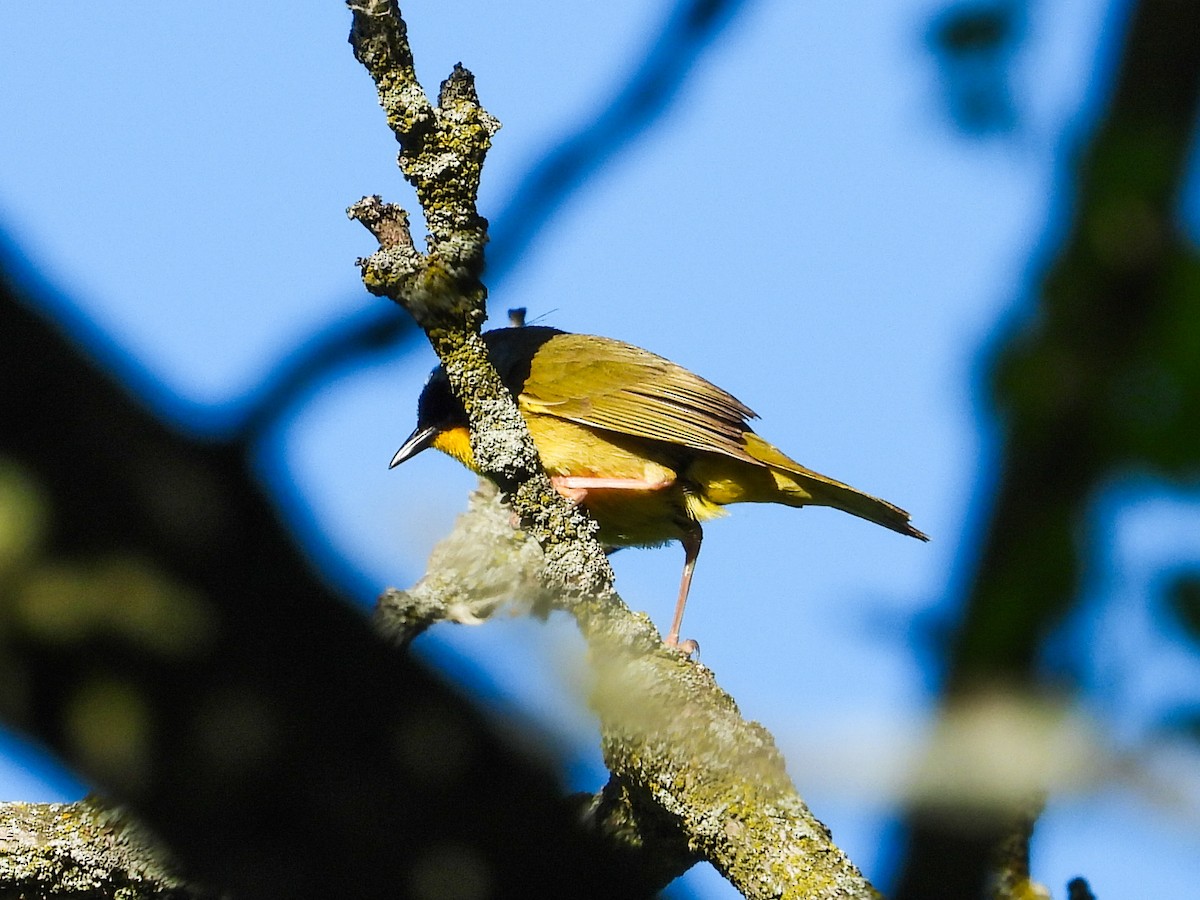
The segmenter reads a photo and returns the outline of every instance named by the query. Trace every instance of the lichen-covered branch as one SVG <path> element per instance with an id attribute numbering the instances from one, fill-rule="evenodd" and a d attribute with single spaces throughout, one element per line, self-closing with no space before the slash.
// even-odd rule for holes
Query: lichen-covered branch
<path id="1" fill-rule="evenodd" d="M 387 595 L 377 619 L 403 643 L 437 618 L 474 619 L 492 609 L 506 592 L 517 596 L 539 583 L 555 604 L 573 613 L 589 645 L 595 677 L 592 702 L 600 717 L 605 757 L 614 780 L 593 806 L 592 826 L 645 863 L 639 867 L 649 881 L 665 883 L 703 856 L 748 897 L 870 898 L 874 891 L 796 794 L 769 733 L 742 719 L 732 699 L 717 686 L 710 670 L 665 647 L 648 618 L 630 612 L 612 590 L 612 572 L 595 537 L 595 523 L 550 486 L 518 408 L 493 369 L 479 334 L 486 292 L 480 280 L 486 224 L 475 208 L 481 165 L 498 123 L 481 108 L 471 76 L 459 66 L 442 87 L 436 107 L 419 88 L 400 10 L 391 0 L 353 2 L 352 46 L 374 80 L 389 123 L 401 146 L 399 165 L 417 192 L 430 234 L 426 254 L 414 247 L 404 211 L 375 197 L 365 198 L 348 211 L 379 240 L 380 250 L 360 263 L 367 289 L 402 304 L 425 330 L 470 421 L 472 452 L 482 473 L 498 486 L 528 537 L 502 541 L 500 552 L 511 556 L 501 568 L 482 563 L 478 541 L 479 517 L 505 515 L 478 502 L 436 553 L 438 567 L 410 592 Z M 520 541 L 535 541 L 541 553 L 517 552 Z"/>
<path id="2" fill-rule="evenodd" d="M 591 805 L 585 822 L 609 839 L 631 868 L 639 870 L 651 888 L 660 888 L 700 859 L 710 860 L 747 898 L 802 897 L 874 898 L 874 891 L 795 792 L 771 736 L 760 724 L 744 721 L 731 697 L 719 688 L 710 669 L 664 648 L 648 617 L 583 596 L 571 607 L 588 642 L 593 674 L 592 705 L 600 717 L 604 757 L 613 778 Z M 452 532 L 435 550 L 426 576 L 410 591 L 389 591 L 380 600 L 376 620 L 384 631 L 405 644 L 435 621 L 477 622 L 508 600 L 539 606 L 547 597 L 538 586 L 544 556 L 529 534 L 511 528 L 511 513 L 496 490 L 485 483 L 476 493 Z"/>
<path id="3" fill-rule="evenodd" d="M 717 685 L 712 670 L 665 651 L 649 652 L 592 632 L 589 636 L 597 678 L 593 703 L 601 718 L 605 762 L 626 791 L 630 805 L 641 821 L 674 821 L 687 838 L 688 846 L 709 861 L 747 898 L 867 898 L 877 896 L 858 870 L 835 845 L 827 828 L 816 819 L 794 789 L 771 735 L 760 724 L 743 720 L 732 698 Z"/>
<path id="4" fill-rule="evenodd" d="M 348 4 L 354 16 L 350 40 L 356 56 L 372 76 L 390 127 L 401 146 L 399 165 L 406 179 L 414 186 L 429 228 L 429 253 L 455 277 L 477 280 L 482 268 L 487 222 L 477 213 L 476 202 L 483 161 L 500 123 L 483 108 L 475 91 L 473 75 L 459 64 L 442 84 L 437 107 L 431 105 L 416 77 L 405 24 L 394 0 L 352 0 Z M 463 298 L 476 299 L 469 291 L 462 292 Z"/>
<path id="5" fill-rule="evenodd" d="M 486 290 L 480 280 L 487 223 L 477 212 L 476 202 L 482 163 L 499 124 L 480 104 L 471 74 L 459 65 L 443 84 L 436 107 L 432 105 L 417 82 L 405 25 L 394 0 L 365 0 L 348 4 L 354 16 L 350 39 L 356 55 L 372 76 L 389 123 L 400 144 L 399 167 L 416 190 L 429 233 L 427 253 L 420 253 L 413 244 L 405 211 L 374 196 L 352 205 L 348 214 L 366 225 L 380 243 L 380 250 L 360 262 L 367 290 L 394 300 L 410 312 L 425 331 L 469 417 L 473 453 L 483 472 L 509 494 L 512 507 L 546 552 L 545 580 L 568 595 L 612 596 L 612 571 L 595 540 L 573 540 L 596 532 L 590 519 L 554 491 L 541 469 L 535 447 L 514 402 L 489 361 L 478 332 L 485 317 Z"/>
<path id="6" fill-rule="evenodd" d="M 31 898 L 67 897 L 120 898 L 124 900 L 218 900 L 219 894 L 200 887 L 181 876 L 171 865 L 169 854 L 129 818 L 92 800 L 69 804 L 0 803 L 0 891 L 6 897 Z"/>

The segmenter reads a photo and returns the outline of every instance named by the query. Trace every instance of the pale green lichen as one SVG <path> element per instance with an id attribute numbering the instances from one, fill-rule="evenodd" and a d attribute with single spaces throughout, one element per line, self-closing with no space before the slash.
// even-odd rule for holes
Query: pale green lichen
<path id="1" fill-rule="evenodd" d="M 124 813 L 89 800 L 73 804 L 0 803 L 0 891 L 6 897 L 96 896 L 139 900 L 146 897 L 161 900 L 194 900 L 215 896 L 178 876 L 166 851 Z"/>

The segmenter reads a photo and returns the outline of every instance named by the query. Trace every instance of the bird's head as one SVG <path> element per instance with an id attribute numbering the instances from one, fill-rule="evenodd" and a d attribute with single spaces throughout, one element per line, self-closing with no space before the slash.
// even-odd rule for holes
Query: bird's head
<path id="1" fill-rule="evenodd" d="M 468 419 L 465 411 L 452 392 L 444 369 L 439 366 L 432 372 L 421 393 L 418 402 L 416 427 L 391 460 L 390 467 L 395 467 L 430 447 L 448 454 L 469 467 L 474 468 L 469 436 Z"/>
<path id="2" fill-rule="evenodd" d="M 393 468 L 431 446 L 451 456 L 477 472 L 471 448 L 467 413 L 452 392 L 445 369 L 439 365 L 430 375 L 419 397 L 417 426 L 391 460 Z M 527 326 L 492 330 L 482 335 L 490 358 L 505 385 L 514 396 L 520 395 L 530 375 L 534 358 L 544 345 L 563 332 L 544 326 Z"/>

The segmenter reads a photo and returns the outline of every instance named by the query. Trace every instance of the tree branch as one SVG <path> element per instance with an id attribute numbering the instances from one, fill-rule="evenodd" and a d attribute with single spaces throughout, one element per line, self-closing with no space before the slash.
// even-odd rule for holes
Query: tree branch
<path id="1" fill-rule="evenodd" d="M 30 898 L 81 897 L 109 900 L 219 900 L 219 894 L 197 886 L 177 873 L 167 851 L 127 817 L 88 800 L 72 804 L 0 803 L 0 855 L 4 876 L 0 889 L 4 897 Z"/>
<path id="2" fill-rule="evenodd" d="M 718 688 L 709 670 L 665 648 L 647 617 L 631 614 L 612 590 L 612 573 L 594 536 L 595 524 L 551 487 L 517 407 L 497 376 L 478 334 L 486 291 L 479 280 L 484 239 L 475 205 L 480 167 L 496 124 L 479 106 L 471 77 L 459 66 L 443 86 L 437 107 L 432 107 L 417 84 L 404 25 L 394 2 L 350 3 L 356 20 L 350 37 L 357 56 L 371 72 L 389 123 L 401 145 L 400 166 L 417 191 L 430 233 L 428 253 L 415 251 L 402 210 L 367 197 L 349 211 L 379 239 L 380 250 L 362 263 L 365 286 L 402 304 L 425 330 L 470 418 L 472 449 L 482 472 L 497 484 L 546 557 L 524 556 L 538 566 L 527 581 L 542 581 L 558 605 L 573 613 L 590 647 L 595 675 L 592 703 L 600 717 L 605 759 L 620 789 L 609 789 L 627 805 L 625 823 L 637 821 L 641 827 L 609 830 L 626 835 L 678 834 L 671 848 L 688 847 L 682 868 L 703 853 L 748 897 L 809 896 L 869 897 L 873 891 L 796 794 L 768 732 L 741 719 L 731 698 Z M 471 583 L 459 574 L 424 580 L 417 593 L 446 584 L 455 585 L 446 609 L 463 610 L 462 585 Z M 381 615 L 407 624 L 414 618 L 398 610 L 416 594 L 398 603 L 394 594 Z M 431 607 L 422 597 L 417 620 L 428 622 Z M 491 603 L 495 593 L 491 578 L 482 602 Z M 406 624 L 400 630 L 406 640 L 413 630 Z"/>
<path id="3" fill-rule="evenodd" d="M 586 819 L 645 880 L 646 888 L 659 889 L 700 859 L 708 860 L 748 897 L 875 897 L 875 893 L 798 796 L 785 771 L 784 761 L 764 727 L 742 719 L 732 698 L 719 688 L 710 669 L 666 649 L 646 616 L 583 598 L 571 608 L 589 645 L 593 677 L 591 704 L 600 717 L 604 757 L 613 779 L 591 802 Z M 389 591 L 380 599 L 376 623 L 403 644 L 437 621 L 477 622 L 508 601 L 537 606 L 548 598 L 540 584 L 544 559 L 533 537 L 511 528 L 511 513 L 496 489 L 484 484 L 451 533 L 434 551 L 427 574 L 411 591 Z"/>
<path id="4" fill-rule="evenodd" d="M 1094 536 L 1087 520 L 1096 489 L 1126 472 L 1147 470 L 1172 481 L 1195 484 L 1200 477 L 1200 377 L 1194 349 L 1200 342 L 1194 287 L 1200 279 L 1200 260 L 1180 233 L 1176 203 L 1189 172 L 1200 93 L 1200 30 L 1194 26 L 1195 6 L 1185 0 L 1140 0 L 1132 9 L 1110 107 L 1074 169 L 1078 181 L 1073 225 L 1045 278 L 1039 301 L 996 348 L 992 384 L 1005 438 L 993 511 L 968 591 L 965 614 L 950 648 L 943 721 L 997 690 L 1019 690 L 1034 696 L 1042 689 L 1039 657 L 1046 640 L 1083 596 L 1084 575 Z M 971 828 L 962 828 L 962 809 L 936 802 L 917 805 L 909 814 L 909 847 L 898 898 L 978 897 L 989 875 L 995 848 L 1011 833 L 1009 809 L 975 810 Z M 967 769 L 971 763 L 961 757 L 946 764 Z"/>

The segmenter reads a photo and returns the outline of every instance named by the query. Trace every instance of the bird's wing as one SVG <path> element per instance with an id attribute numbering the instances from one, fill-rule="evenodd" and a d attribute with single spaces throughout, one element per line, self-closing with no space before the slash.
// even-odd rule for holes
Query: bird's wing
<path id="1" fill-rule="evenodd" d="M 533 362 L 534 377 L 527 379 L 518 399 L 524 409 L 623 434 L 677 444 L 704 451 L 722 454 L 759 465 L 764 464 L 747 452 L 743 437 L 749 419 L 757 415 L 733 396 L 686 369 L 652 353 L 615 340 L 595 336 L 563 333 L 539 347 Z M 554 378 L 544 377 L 546 371 L 554 371 Z"/>

